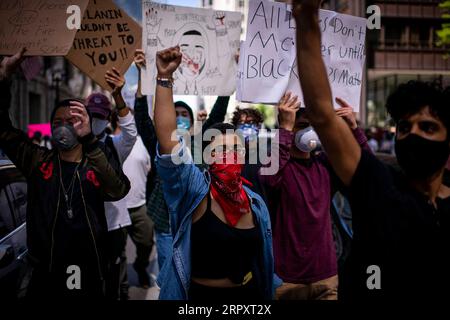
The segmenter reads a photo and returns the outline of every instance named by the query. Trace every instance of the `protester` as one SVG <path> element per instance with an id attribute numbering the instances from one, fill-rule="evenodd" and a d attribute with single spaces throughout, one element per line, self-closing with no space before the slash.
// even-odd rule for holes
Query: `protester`
<path id="1" fill-rule="evenodd" d="M 243 131 L 243 134 L 246 139 L 251 139 L 256 136 L 261 128 L 264 121 L 264 117 L 262 113 L 256 109 L 248 108 L 240 109 L 239 106 L 233 114 L 233 117 L 231 121 L 234 126 Z"/>
<path id="2" fill-rule="evenodd" d="M 138 131 L 151 157 L 153 169 L 149 178 L 147 186 L 148 204 L 148 212 L 154 223 L 154 227 L 158 256 L 158 261 L 159 269 L 161 270 L 167 258 L 171 253 L 173 240 L 170 228 L 169 213 L 164 197 L 161 178 L 157 172 L 155 164 L 157 139 L 155 129 L 152 120 L 149 115 L 147 96 L 142 95 L 141 88 L 141 68 L 145 66 L 145 55 L 143 50 L 136 50 L 135 55 L 135 64 L 138 70 L 138 86 L 135 103 L 135 117 Z M 202 131 L 205 131 L 213 125 L 224 121 L 230 97 L 218 97 L 211 111 L 210 115 L 202 125 Z M 179 102 L 176 108 L 177 116 L 177 129 L 195 134 L 192 109 L 185 103 Z M 183 117 L 189 119 L 189 126 L 186 120 L 180 119 Z M 198 149 L 203 146 L 197 146 Z"/>
<path id="3" fill-rule="evenodd" d="M 143 288 L 148 289 L 150 285 L 150 279 L 146 269 L 149 263 L 154 241 L 153 240 L 153 223 L 147 214 L 146 199 L 147 175 L 148 177 L 151 167 L 151 159 L 144 145 L 140 136 L 137 136 L 136 142 L 131 152 L 123 164 L 123 171 L 130 180 L 131 184 L 131 188 L 129 193 L 125 199 L 132 223 L 127 229 L 128 233 L 136 248 L 136 258 L 133 266 L 138 276 L 139 283 Z M 115 136 L 119 136 L 122 130 L 118 124 L 117 117 L 113 117 L 112 125 Z"/>
<path id="4" fill-rule="evenodd" d="M 120 169 L 111 166 L 91 130 L 90 119 L 84 104 L 75 99 L 65 100 L 59 103 L 53 111 L 50 120 L 56 149 L 50 150 L 34 145 L 23 132 L 12 127 L 8 111 L 10 103 L 10 87 L 3 79 L 8 80 L 13 72 L 20 64 L 25 50 L 18 54 L 1 60 L 0 75 L 0 94 L 2 98 L 0 110 L 0 147 L 27 179 L 28 187 L 27 228 L 28 256 L 34 268 L 28 292 L 29 298 L 52 300 L 66 298 L 105 298 L 105 275 L 107 271 L 107 262 L 105 257 L 107 228 L 103 201 L 115 201 L 124 197 L 130 188 L 129 182 Z M 70 282 L 68 277 L 78 271 L 82 275 L 79 281 Z M 70 290 L 68 283 L 73 284 L 79 290 Z"/>
<path id="5" fill-rule="evenodd" d="M 178 46 L 157 53 L 158 78 L 156 91 L 155 112 L 155 126 L 159 144 L 157 161 L 157 169 L 162 178 L 165 198 L 167 202 L 171 219 L 171 226 L 174 236 L 173 251 L 160 276 L 161 286 L 160 299 L 185 299 L 205 301 L 221 301 L 235 299 L 242 301 L 262 299 L 271 299 L 273 295 L 273 261 L 271 243 L 270 221 L 267 209 L 261 198 L 244 186 L 240 174 L 242 166 L 236 162 L 243 157 L 244 145 L 234 131 L 235 127 L 229 124 L 219 124 L 213 127 L 220 133 L 208 146 L 211 152 L 208 156 L 210 164 L 209 173 L 203 173 L 193 163 L 182 137 L 179 142 L 171 140 L 172 133 L 177 129 L 172 87 L 173 83 L 172 76 L 180 64 L 182 55 Z"/>
<path id="6" fill-rule="evenodd" d="M 447 297 L 449 261 L 449 245 L 450 187 L 442 182 L 448 173 L 445 168 L 450 152 L 450 120 L 448 99 L 444 99 L 441 89 L 426 83 L 415 81 L 400 85 L 388 99 L 386 107 L 397 127 L 395 146 L 397 160 L 402 170 L 397 171 L 384 164 L 369 152 L 362 150 L 346 124 L 334 113 L 330 86 L 321 53 L 321 36 L 318 20 L 319 0 L 295 0 L 293 10 L 297 26 L 297 47 L 299 75 L 309 119 L 318 134 L 332 166 L 340 180 L 349 188 L 348 192 L 353 214 L 353 240 L 352 255 L 342 295 L 351 299 L 383 299 L 402 300 L 440 298 Z"/>
<path id="7" fill-rule="evenodd" d="M 261 175 L 260 177 L 271 199 L 274 231 L 274 242 L 275 272 L 283 281 L 282 286 L 277 289 L 276 298 L 286 300 L 306 299 L 311 300 L 337 300 L 338 294 L 338 280 L 337 259 L 331 224 L 331 200 L 339 185 L 335 181 L 325 153 L 318 154 L 314 152 L 320 144 L 317 134 L 312 128 L 304 109 L 300 109 L 300 103 L 297 97 L 288 92 L 282 98 L 278 106 L 279 116 L 279 151 L 274 156 L 279 160 L 279 168 L 275 175 Z M 362 130 L 357 127 L 357 123 L 352 108 L 343 99 L 336 99 L 342 108 L 335 112 L 346 121 L 361 146 L 368 148 L 366 138 Z"/>
<path id="8" fill-rule="evenodd" d="M 157 141 L 155 129 L 152 120 L 149 115 L 149 110 L 147 100 L 147 96 L 142 95 L 141 86 L 142 85 L 141 68 L 145 66 L 145 56 L 142 50 L 135 51 L 135 62 L 138 72 L 138 85 L 134 107 L 137 129 L 150 156 L 152 169 L 148 177 L 146 194 L 148 211 L 146 212 L 151 218 L 154 224 L 154 230 L 156 241 L 159 271 L 161 270 L 167 257 L 172 249 L 172 235 L 170 231 L 169 214 L 164 198 L 162 189 L 161 180 L 156 171 L 156 166 L 154 161 L 156 157 L 156 151 Z"/>
<path id="9" fill-rule="evenodd" d="M 233 115 L 232 123 L 240 132 L 245 140 L 246 153 L 245 162 L 242 172 L 242 177 L 250 181 L 252 181 L 251 190 L 261 196 L 267 204 L 266 195 L 258 177 L 258 172 L 262 165 L 260 154 L 261 148 L 265 148 L 267 149 L 262 153 L 268 156 L 269 145 L 260 144 L 259 133 L 262 127 L 264 121 L 264 117 L 262 113 L 256 109 L 248 108 L 243 109 L 237 108 Z M 264 142 L 268 142 L 265 139 Z"/>
<path id="10" fill-rule="evenodd" d="M 122 166 L 125 161 L 131 152 L 137 139 L 137 131 L 134 119 L 122 96 L 122 90 L 125 84 L 125 78 L 114 68 L 106 73 L 105 78 L 107 82 L 113 90 L 112 95 L 115 101 L 118 114 L 118 122 L 121 130 L 120 133 L 110 136 L 104 133 L 110 122 L 112 109 L 112 105 L 109 99 L 101 93 L 94 93 L 87 98 L 87 107 L 93 117 L 92 124 L 92 129 L 97 138 L 103 143 L 107 154 L 111 154 L 118 165 Z M 111 265 L 108 284 L 109 298 L 115 300 L 119 299 L 124 300 L 128 300 L 128 291 L 126 255 L 125 251 L 127 238 L 126 228 L 132 225 L 131 219 L 127 206 L 126 198 L 116 202 L 105 202 L 105 208 L 108 224 L 110 251 L 109 253 Z"/>

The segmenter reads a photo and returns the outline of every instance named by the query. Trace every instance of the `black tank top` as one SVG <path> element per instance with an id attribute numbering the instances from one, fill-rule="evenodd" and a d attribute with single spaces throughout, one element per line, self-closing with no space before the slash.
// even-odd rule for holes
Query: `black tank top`
<path id="1" fill-rule="evenodd" d="M 222 279 L 227 278 L 237 284 L 243 283 L 245 275 L 254 270 L 258 250 L 262 250 L 262 236 L 257 225 L 251 229 L 238 229 L 228 225 L 213 213 L 211 209 L 211 197 L 208 193 L 208 200 L 207 209 L 203 216 L 197 222 L 192 225 L 191 238 L 191 255 L 192 277 L 207 279 Z"/>

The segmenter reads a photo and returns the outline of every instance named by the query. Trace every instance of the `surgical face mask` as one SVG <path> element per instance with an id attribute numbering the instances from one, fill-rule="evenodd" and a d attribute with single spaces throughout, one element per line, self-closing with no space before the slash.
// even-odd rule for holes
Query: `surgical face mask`
<path id="1" fill-rule="evenodd" d="M 414 179 L 425 179 L 430 178 L 445 166 L 450 154 L 449 140 L 441 141 L 435 141 L 427 139 L 415 134 L 409 134 L 406 138 L 399 140 L 397 138 L 395 145 L 396 156 L 399 164 L 407 176 Z"/>
<path id="2" fill-rule="evenodd" d="M 191 123 L 189 118 L 181 116 L 178 116 L 177 119 L 177 129 L 182 130 L 189 130 L 191 127 Z"/>
<path id="3" fill-rule="evenodd" d="M 100 136 L 104 132 L 107 127 L 109 123 L 109 121 L 96 118 L 93 118 L 92 121 L 92 133 L 96 136 Z"/>
<path id="4" fill-rule="evenodd" d="M 309 127 L 299 131 L 295 134 L 295 144 L 296 146 L 300 151 L 308 153 L 313 151 L 318 148 L 321 144 L 319 138 L 317 134 L 312 127 Z"/>
<path id="5" fill-rule="evenodd" d="M 66 124 L 55 127 L 53 130 L 53 136 L 52 138 L 57 148 L 62 151 L 69 151 L 73 149 L 79 144 L 77 136 L 75 130 L 72 125 L 71 125 Z"/>
<path id="6" fill-rule="evenodd" d="M 246 142 L 252 141 L 257 139 L 259 132 L 259 127 L 255 124 L 242 124 L 238 125 L 237 129 L 241 131 L 242 135 L 244 138 Z"/>

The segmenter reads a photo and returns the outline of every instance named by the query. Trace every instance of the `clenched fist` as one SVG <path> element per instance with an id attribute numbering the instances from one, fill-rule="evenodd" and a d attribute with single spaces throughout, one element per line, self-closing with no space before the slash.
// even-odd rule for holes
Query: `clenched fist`
<path id="1" fill-rule="evenodd" d="M 182 54 L 179 46 L 176 46 L 157 52 L 156 59 L 156 63 L 159 77 L 164 77 L 171 78 L 173 74 L 177 69 L 181 63 L 182 59 Z"/>

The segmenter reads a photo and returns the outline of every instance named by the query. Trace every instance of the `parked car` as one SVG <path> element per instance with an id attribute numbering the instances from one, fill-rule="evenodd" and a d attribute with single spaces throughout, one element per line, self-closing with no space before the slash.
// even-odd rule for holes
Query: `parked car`
<path id="1" fill-rule="evenodd" d="M 30 273 L 30 268 L 27 259 L 26 228 L 25 219 L 26 219 L 27 189 L 26 180 L 12 163 L 0 150 L 0 301 L 5 300 L 14 300 L 24 297 Z"/>

